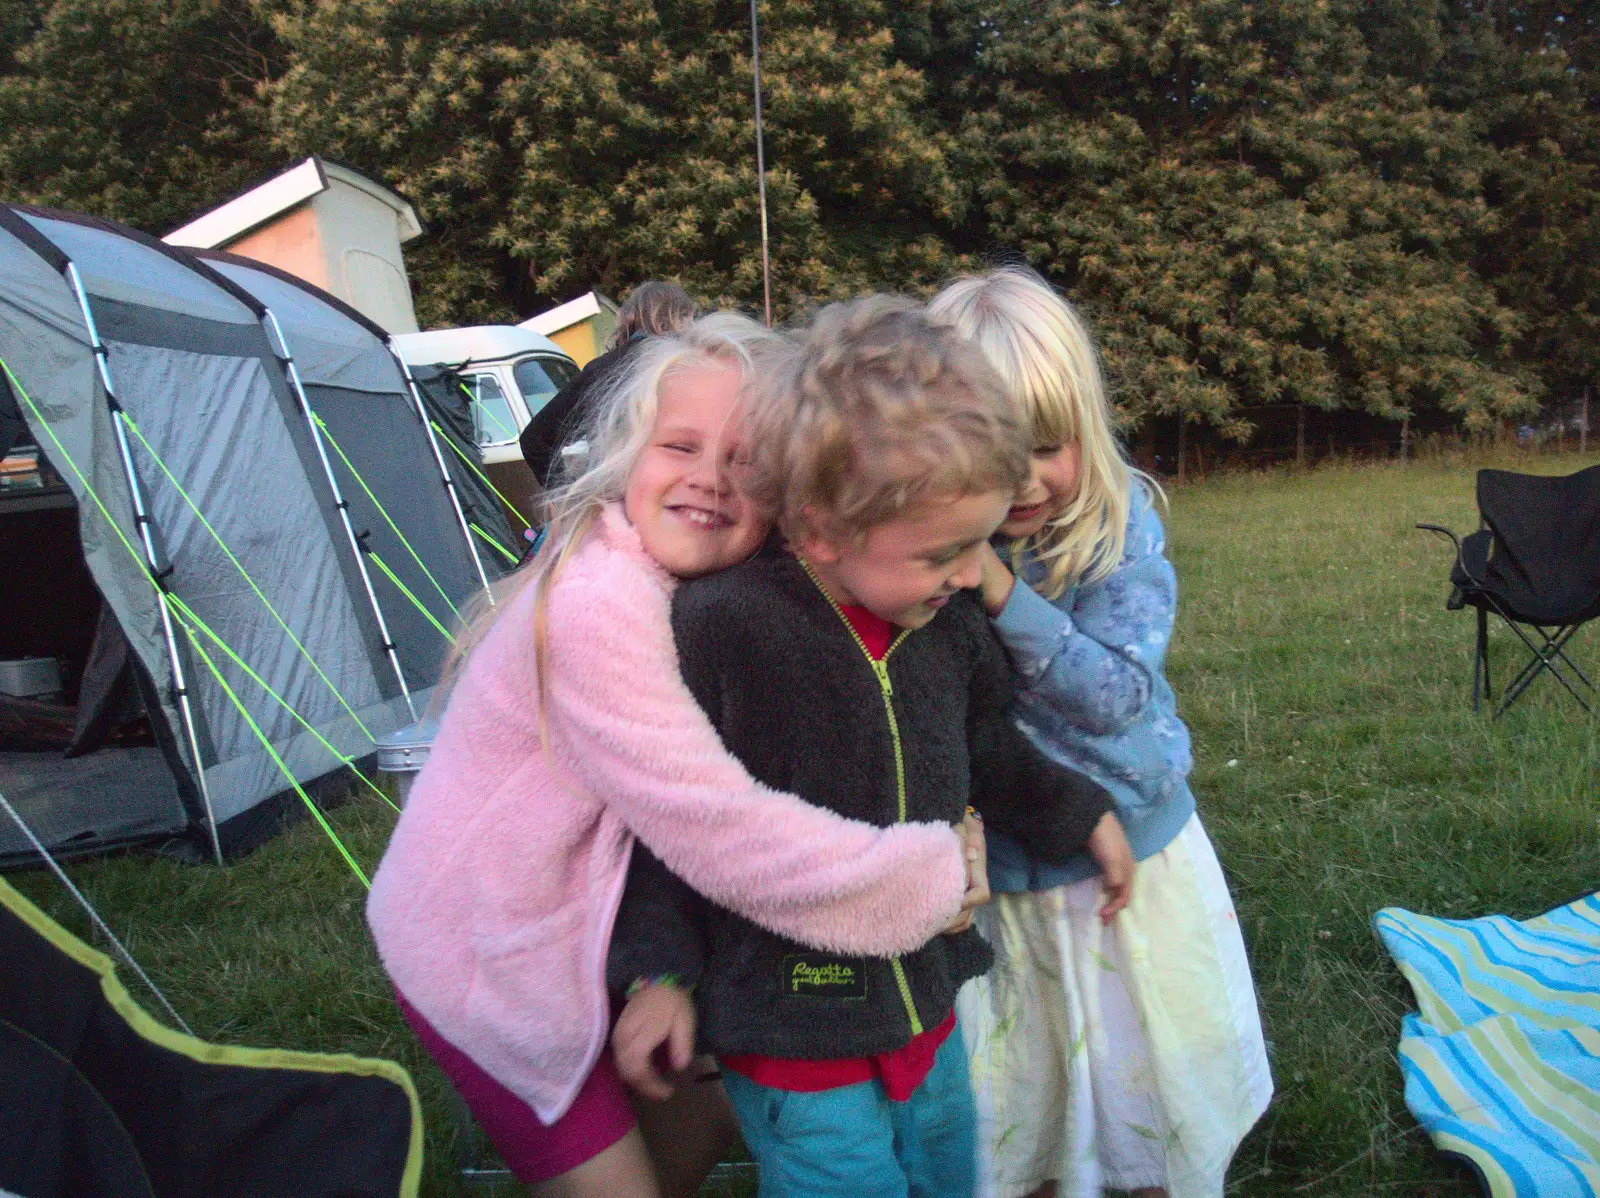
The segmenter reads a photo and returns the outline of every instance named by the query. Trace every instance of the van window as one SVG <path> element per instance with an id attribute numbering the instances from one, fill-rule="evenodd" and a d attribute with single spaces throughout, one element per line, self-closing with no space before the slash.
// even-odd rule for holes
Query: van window
<path id="1" fill-rule="evenodd" d="M 529 357 L 517 362 L 514 367 L 514 378 L 525 400 L 530 416 L 534 415 L 563 387 L 577 375 L 578 368 L 568 360 L 550 357 Z"/>
<path id="2" fill-rule="evenodd" d="M 491 374 L 474 374 L 466 377 L 464 383 L 470 395 L 475 439 L 480 446 L 502 444 L 515 440 L 518 434 L 517 421 L 497 378 Z"/>

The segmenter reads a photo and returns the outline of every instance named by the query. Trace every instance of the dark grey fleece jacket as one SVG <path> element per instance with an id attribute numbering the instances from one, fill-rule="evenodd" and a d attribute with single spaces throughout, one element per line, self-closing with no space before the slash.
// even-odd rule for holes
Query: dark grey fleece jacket
<path id="1" fill-rule="evenodd" d="M 842 616 L 793 557 L 772 554 L 677 588 L 672 620 L 684 679 L 731 751 L 759 781 L 839 813 L 884 827 L 900 820 L 959 822 L 968 803 L 1042 859 L 1061 863 L 1079 851 L 1112 800 L 1098 785 L 1045 759 L 1005 716 L 1013 692 L 1008 661 L 975 597 L 959 594 L 927 625 L 899 639 L 885 660 L 891 695 Z M 949 1016 L 959 985 L 989 969 L 993 953 L 975 931 L 935 938 L 922 948 L 895 960 L 852 958 L 819 952 L 772 934 L 696 895 L 637 844 L 611 945 L 607 980 L 618 990 L 637 979 L 671 972 L 695 984 L 702 1042 L 710 1051 L 806 1059 L 852 1057 L 892 1051 Z M 895 742 L 886 702 L 892 703 L 904 773 L 904 812 L 900 804 Z"/>

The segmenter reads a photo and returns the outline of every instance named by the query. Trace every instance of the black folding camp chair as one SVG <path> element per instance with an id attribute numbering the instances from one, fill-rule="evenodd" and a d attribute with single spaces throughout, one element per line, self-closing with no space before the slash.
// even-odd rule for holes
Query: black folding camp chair
<path id="1" fill-rule="evenodd" d="M 1476 489 L 1482 528 L 1463 538 L 1438 525 L 1419 523 L 1416 527 L 1448 536 L 1455 546 L 1457 557 L 1449 575 L 1453 589 L 1447 609 L 1476 608 L 1477 624 L 1473 688 L 1474 711 L 1479 709 L 1480 694 L 1489 698 L 1488 614 L 1498 615 L 1530 651 L 1530 660 L 1507 686 L 1493 714 L 1496 718 L 1513 704 L 1542 672 L 1551 674 L 1586 711 L 1593 711 L 1583 693 L 1596 693 L 1596 686 L 1566 651 L 1571 638 L 1582 625 L 1600 615 L 1600 468 L 1599 464 L 1567 476 L 1550 477 L 1487 469 L 1478 472 Z"/>

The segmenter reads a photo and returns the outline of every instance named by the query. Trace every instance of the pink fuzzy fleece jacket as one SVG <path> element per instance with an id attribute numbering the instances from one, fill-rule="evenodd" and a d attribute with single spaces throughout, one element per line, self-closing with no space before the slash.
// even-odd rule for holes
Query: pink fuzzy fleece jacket
<path id="1" fill-rule="evenodd" d="M 366 912 L 384 965 L 397 987 L 436 1029 L 551 1123 L 567 1109 L 600 1053 L 610 1026 L 604 964 L 635 834 L 694 890 L 774 932 L 834 952 L 887 956 L 918 948 L 955 919 L 964 889 L 965 869 L 957 837 L 946 825 L 908 824 L 885 829 L 849 820 L 758 784 L 726 750 L 681 680 L 670 624 L 671 578 L 645 552 L 629 522 L 613 507 L 570 557 L 550 592 L 546 691 L 547 753 L 542 746 L 534 658 L 534 589 L 513 596 L 469 660 L 446 708 L 430 758 L 418 777 L 373 883 Z"/>

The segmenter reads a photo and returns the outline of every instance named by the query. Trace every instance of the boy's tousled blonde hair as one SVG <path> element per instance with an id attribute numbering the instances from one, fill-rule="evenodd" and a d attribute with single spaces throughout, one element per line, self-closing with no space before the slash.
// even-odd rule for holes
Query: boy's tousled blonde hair
<path id="1" fill-rule="evenodd" d="M 856 535 L 899 515 L 922 499 L 995 490 L 1016 491 L 1027 482 L 1029 443 L 1026 421 L 981 353 L 951 329 L 930 319 L 922 306 L 902 297 L 880 295 L 826 306 L 757 380 L 749 423 L 750 464 L 745 492 L 791 536 L 821 531 Z"/>
<path id="2" fill-rule="evenodd" d="M 1077 443 L 1081 452 L 1078 493 L 1038 534 L 1012 547 L 1015 553 L 1028 553 L 1045 566 L 1041 592 L 1056 599 L 1069 587 L 1103 578 L 1118 566 L 1124 551 L 1132 479 L 1137 476 L 1158 493 L 1154 483 L 1128 463 L 1115 436 L 1109 397 L 1092 337 L 1078 313 L 1049 283 L 1029 268 L 1012 266 L 954 280 L 928 304 L 931 315 L 954 326 L 980 349 L 1031 421 L 1033 448 L 1046 450 Z"/>
<path id="3" fill-rule="evenodd" d="M 544 538 L 533 558 L 471 600 L 444 670 L 442 695 L 511 600 L 531 585 L 540 589 L 535 608 L 535 668 L 543 722 L 549 590 L 573 551 L 592 529 L 605 506 L 623 499 L 630 474 L 654 431 L 662 382 L 674 373 L 699 366 L 729 364 L 749 377 L 756 360 L 769 352 L 780 339 L 753 320 L 733 313 L 715 313 L 698 319 L 674 333 L 651 337 L 640 345 L 614 377 L 603 381 L 590 413 L 570 444 L 583 452 L 563 454 L 555 485 L 544 495 L 541 505 L 547 520 Z"/>

